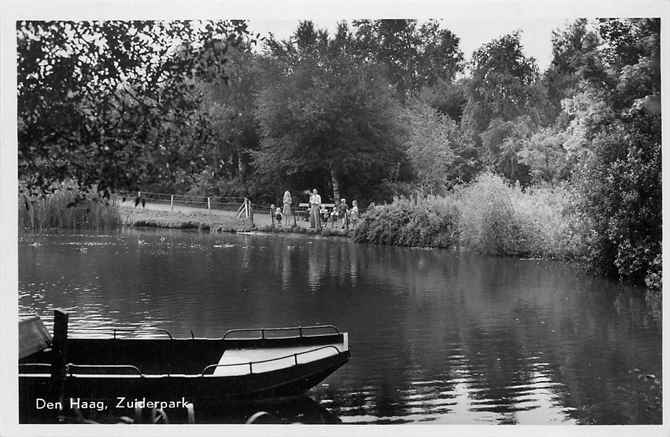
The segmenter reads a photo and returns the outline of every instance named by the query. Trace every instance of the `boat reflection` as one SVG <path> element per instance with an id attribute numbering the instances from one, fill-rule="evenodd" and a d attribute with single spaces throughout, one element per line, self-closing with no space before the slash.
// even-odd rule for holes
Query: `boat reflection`
<path id="1" fill-rule="evenodd" d="M 202 423 L 219 424 L 223 423 L 232 424 L 248 423 L 267 424 L 289 424 L 293 423 L 308 424 L 332 424 L 341 423 L 340 418 L 306 394 L 298 397 L 241 403 L 239 402 L 227 405 L 195 406 L 195 423 Z M 262 412 L 266 414 L 258 414 Z"/>

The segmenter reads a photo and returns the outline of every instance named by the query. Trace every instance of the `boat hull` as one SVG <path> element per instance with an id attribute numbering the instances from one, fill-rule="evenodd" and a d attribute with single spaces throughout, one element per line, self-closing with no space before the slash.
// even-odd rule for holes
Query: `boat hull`
<path id="1" fill-rule="evenodd" d="M 76 376 L 66 376 L 64 387 L 64 398 L 100 399 L 133 398 L 143 398 L 169 401 L 184 398 L 189 401 L 226 401 L 240 399 L 259 399 L 286 396 L 299 395 L 320 382 L 348 361 L 349 353 L 342 353 L 321 360 L 264 373 L 233 376 L 199 375 L 174 375 L 152 376 L 116 375 Z M 23 375 L 19 378 L 20 397 L 24 405 L 37 398 L 48 398 L 50 383 L 50 375 L 39 376 Z"/>
<path id="2" fill-rule="evenodd" d="M 27 422 L 41 416 L 52 416 L 60 410 L 66 411 L 78 406 L 103 404 L 109 410 L 160 407 L 183 408 L 185 403 L 200 407 L 247 401 L 255 401 L 299 396 L 322 381 L 350 359 L 346 333 L 328 336 L 251 340 L 181 340 L 104 340 L 70 339 L 70 356 L 76 364 L 68 364 L 62 386 L 61 403 L 53 408 L 44 408 L 45 401 L 54 401 L 55 396 L 50 364 L 32 364 L 49 362 L 49 352 L 42 352 L 21 360 L 19 375 L 19 399 L 21 422 Z M 119 363 L 133 363 L 136 365 L 123 365 Z"/>

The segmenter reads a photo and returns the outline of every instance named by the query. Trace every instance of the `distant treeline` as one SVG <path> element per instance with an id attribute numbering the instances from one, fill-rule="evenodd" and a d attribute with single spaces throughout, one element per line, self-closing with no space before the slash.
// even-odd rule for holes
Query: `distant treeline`
<path id="1" fill-rule="evenodd" d="M 389 201 L 394 197 L 452 196 L 454 187 L 470 183 L 486 172 L 531 193 L 538 187 L 562 187 L 570 193 L 571 212 L 586 229 L 583 238 L 583 257 L 596 271 L 642 283 L 646 278 L 660 284 L 661 202 L 660 19 L 579 19 L 552 34 L 553 58 L 546 71 L 540 71 L 534 59 L 524 53 L 518 31 L 484 43 L 466 63 L 457 36 L 437 20 L 362 20 L 339 24 L 333 35 L 304 20 L 287 40 L 251 34 L 245 21 L 165 22 L 133 21 L 75 22 L 18 22 L 19 174 L 32 194 L 69 177 L 85 187 L 191 193 L 206 195 L 250 195 L 255 201 L 276 202 L 284 190 L 320 189 L 326 200 L 336 198 Z"/>

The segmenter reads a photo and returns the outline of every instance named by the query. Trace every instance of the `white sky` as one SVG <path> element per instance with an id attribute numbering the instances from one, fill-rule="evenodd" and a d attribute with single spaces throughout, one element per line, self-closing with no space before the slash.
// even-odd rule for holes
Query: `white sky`
<path id="1" fill-rule="evenodd" d="M 534 57 L 537 61 L 540 70 L 546 69 L 552 58 L 551 34 L 554 29 L 563 27 L 573 20 L 567 17 L 520 17 L 515 19 L 495 20 L 482 21 L 475 18 L 454 20 L 444 19 L 441 24 L 456 34 L 460 39 L 460 48 L 464 53 L 466 61 L 470 60 L 472 53 L 483 44 L 501 36 L 519 29 L 522 31 L 522 42 L 526 55 Z M 250 31 L 259 33 L 272 32 L 278 39 L 284 39 L 291 35 L 296 28 L 299 20 L 266 20 L 250 19 Z M 317 28 L 327 28 L 332 34 L 339 19 L 313 19 Z M 352 20 L 347 20 L 350 24 Z"/>

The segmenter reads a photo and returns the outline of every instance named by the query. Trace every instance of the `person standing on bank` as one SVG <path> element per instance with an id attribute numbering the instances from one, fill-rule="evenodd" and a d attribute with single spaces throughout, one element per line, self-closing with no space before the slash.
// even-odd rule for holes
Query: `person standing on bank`
<path id="1" fill-rule="evenodd" d="M 348 214 L 349 216 L 348 206 L 346 202 L 346 199 L 342 198 L 338 207 L 339 212 L 338 213 L 338 214 L 342 220 L 342 223 L 341 228 L 344 229 L 348 229 L 349 221 L 349 219 Z"/>
<path id="2" fill-rule="evenodd" d="M 314 188 L 310 197 L 309 204 L 310 202 L 310 225 L 318 230 L 321 230 L 321 221 L 320 214 L 321 198 L 318 193 L 316 188 Z"/>
<path id="3" fill-rule="evenodd" d="M 358 223 L 360 213 L 359 212 L 358 204 L 357 200 L 353 200 L 352 203 L 352 207 L 350 211 L 350 219 L 351 225 L 355 227 Z"/>
<path id="4" fill-rule="evenodd" d="M 292 197 L 290 191 L 286 190 L 283 196 L 283 214 L 285 226 L 291 226 L 289 221 L 292 217 L 294 221 L 293 225 L 295 225 L 295 218 L 292 212 Z"/>

